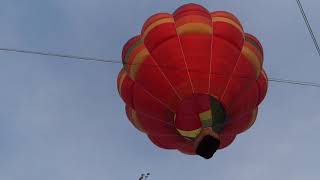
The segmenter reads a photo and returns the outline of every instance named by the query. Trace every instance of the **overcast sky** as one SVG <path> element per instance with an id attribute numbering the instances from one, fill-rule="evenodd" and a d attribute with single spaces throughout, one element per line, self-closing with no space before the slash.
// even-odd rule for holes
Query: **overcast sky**
<path id="1" fill-rule="evenodd" d="M 122 65 L 79 61 L 53 57 L 0 52 L 0 180 L 125 180 L 138 179 L 141 173 L 151 172 L 150 180 L 216 179 L 259 180 L 281 179 L 300 180 L 314 180 L 319 178 L 320 154 L 320 122 L 319 115 L 320 89 L 316 88 L 270 83 L 267 97 L 261 106 L 257 122 L 250 130 L 239 136 L 231 146 L 217 153 L 213 159 L 207 160 L 198 157 L 184 155 L 178 152 L 158 149 L 142 134 L 132 127 L 125 115 L 124 104 L 120 98 L 116 89 L 116 79 Z M 171 12 L 184 3 L 193 2 L 201 4 L 211 11 L 224 10 L 234 13 L 241 21 L 246 31 L 258 37 L 264 46 L 265 56 L 265 68 L 269 77 L 320 82 L 320 61 L 295 0 L 212 0 L 194 1 L 116 0 L 1 0 L 0 13 L 0 47 L 14 48 L 110 59 L 119 61 L 123 44 L 130 38 L 139 33 L 142 25 L 149 16 L 160 11 Z M 316 36 L 320 42 L 320 0 L 301 0 Z"/>

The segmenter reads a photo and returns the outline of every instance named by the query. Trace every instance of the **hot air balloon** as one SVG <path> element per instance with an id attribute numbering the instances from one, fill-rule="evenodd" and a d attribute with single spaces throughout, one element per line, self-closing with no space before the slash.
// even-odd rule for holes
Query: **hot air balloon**
<path id="1" fill-rule="evenodd" d="M 165 13 L 159 13 L 152 16 L 145 22 L 140 35 L 132 38 L 124 45 L 122 55 L 123 67 L 118 76 L 117 84 L 119 93 L 125 103 L 126 112 L 129 120 L 137 129 L 146 134 L 153 143 L 162 149 L 176 149 L 183 153 L 191 155 L 199 155 L 207 159 L 211 158 L 217 149 L 225 148 L 233 142 L 237 135 L 249 129 L 255 122 L 258 111 L 258 106 L 263 100 L 267 92 L 268 82 L 267 76 L 263 68 L 263 48 L 257 39 L 252 35 L 245 33 L 239 20 L 229 12 L 222 11 L 210 12 L 205 8 L 196 4 L 187 4 L 178 8 L 173 14 Z"/>

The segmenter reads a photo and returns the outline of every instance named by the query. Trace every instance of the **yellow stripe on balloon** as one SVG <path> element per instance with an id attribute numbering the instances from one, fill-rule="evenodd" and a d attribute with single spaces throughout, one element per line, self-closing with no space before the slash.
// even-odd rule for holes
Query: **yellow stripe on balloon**
<path id="1" fill-rule="evenodd" d="M 212 114 L 211 110 L 206 111 L 201 113 L 199 113 L 199 118 L 200 116 L 201 121 L 209 120 L 212 119 Z"/>
<path id="2" fill-rule="evenodd" d="M 144 32 L 142 38 L 142 39 L 146 39 L 145 38 L 151 30 L 160 25 L 166 23 L 174 23 L 174 19 L 172 18 L 162 18 L 164 19 L 159 19 L 161 20 L 156 21 L 148 26 L 148 27 Z"/>
<path id="3" fill-rule="evenodd" d="M 200 113 L 199 114 L 199 115 L 201 122 L 203 128 L 212 127 L 213 123 L 212 111 L 210 110 Z"/>
<path id="4" fill-rule="evenodd" d="M 212 26 L 212 20 L 206 17 L 198 15 L 187 15 L 189 16 L 185 16 L 180 18 L 175 21 L 177 22 L 175 22 L 177 27 L 178 27 L 185 24 L 190 23 L 201 23 L 206 24 L 210 26 Z"/>
<path id="5" fill-rule="evenodd" d="M 132 110 L 131 111 L 131 115 L 133 123 L 137 129 L 141 131 L 141 132 L 145 132 L 144 128 L 143 128 L 137 115 L 136 111 Z"/>
<path id="6" fill-rule="evenodd" d="M 132 62 L 131 66 L 130 67 L 130 76 L 134 81 L 136 77 L 136 75 L 141 65 L 149 54 L 148 50 L 145 47 L 142 51 L 137 54 Z"/>
<path id="7" fill-rule="evenodd" d="M 189 23 L 182 25 L 177 28 L 177 34 L 180 35 L 195 33 L 198 34 L 212 34 L 213 31 L 211 26 L 208 25 L 203 23 Z"/>
<path id="8" fill-rule="evenodd" d="M 126 73 L 123 71 L 120 78 L 118 86 L 118 90 L 121 97 L 121 90 L 123 82 L 126 76 Z"/>
<path id="9" fill-rule="evenodd" d="M 195 138 L 200 134 L 201 130 L 201 128 L 198 129 L 189 131 L 186 131 L 178 129 L 177 130 L 182 136 L 190 138 Z"/>
<path id="10" fill-rule="evenodd" d="M 261 62 L 258 57 L 249 47 L 245 46 L 244 46 L 241 53 L 246 57 L 253 66 L 255 68 L 256 72 L 256 77 L 259 77 L 261 70 L 261 66 L 260 62 Z"/>
<path id="11" fill-rule="evenodd" d="M 252 126 L 255 122 L 257 117 L 258 112 L 258 108 L 257 108 L 253 110 L 250 122 L 248 125 L 248 126 L 244 131 L 248 130 L 251 126 L 252 128 Z"/>
<path id="12" fill-rule="evenodd" d="M 222 22 L 227 23 L 233 26 L 239 30 L 242 34 L 244 33 L 243 30 L 239 24 L 232 20 L 228 18 L 222 17 L 217 17 L 213 16 L 212 18 L 212 22 Z"/>

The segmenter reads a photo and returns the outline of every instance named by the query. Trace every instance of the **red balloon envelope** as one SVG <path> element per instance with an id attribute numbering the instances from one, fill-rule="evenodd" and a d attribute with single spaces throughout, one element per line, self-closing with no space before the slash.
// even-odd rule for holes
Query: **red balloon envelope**
<path id="1" fill-rule="evenodd" d="M 252 126 L 257 116 L 258 106 L 266 96 L 268 83 L 267 76 L 263 68 L 263 50 L 261 45 L 255 37 L 244 32 L 240 22 L 235 16 L 227 12 L 219 11 L 211 13 L 202 6 L 194 4 L 187 4 L 177 9 L 173 14 L 161 13 L 151 16 L 144 24 L 141 34 L 128 41 L 124 47 L 122 55 L 123 63 L 123 68 L 119 74 L 117 83 L 120 95 L 126 104 L 126 110 L 128 118 L 135 127 L 146 134 L 154 144 L 165 149 L 176 149 L 187 154 L 195 154 L 195 149 L 193 143 L 194 139 L 198 136 L 204 124 L 208 125 L 220 136 L 220 149 L 228 146 L 235 139 L 236 135 L 243 132 Z"/>

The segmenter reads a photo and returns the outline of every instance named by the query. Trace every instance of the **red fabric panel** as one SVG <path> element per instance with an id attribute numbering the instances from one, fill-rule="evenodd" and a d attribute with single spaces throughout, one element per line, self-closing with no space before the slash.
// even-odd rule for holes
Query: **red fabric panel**
<path id="1" fill-rule="evenodd" d="M 180 104 L 176 114 L 175 125 L 177 129 L 186 131 L 190 131 L 198 129 L 202 127 L 199 115 L 199 113 L 207 111 L 211 109 L 210 105 L 210 96 L 203 94 L 201 95 L 197 95 L 190 98 L 186 99 Z"/>
<path id="2" fill-rule="evenodd" d="M 219 149 L 222 149 L 228 146 L 235 140 L 236 136 L 237 135 L 220 135 L 220 144 Z"/>
<path id="3" fill-rule="evenodd" d="M 148 92 L 141 86 L 139 84 L 135 84 L 134 87 L 133 91 L 134 95 L 134 108 L 137 112 L 142 113 L 148 115 L 157 119 L 160 119 L 166 122 L 171 123 L 173 124 L 173 120 L 169 114 L 172 113 L 170 110 L 155 97 L 153 96 Z M 148 122 L 152 124 L 152 121 Z"/>
<path id="4" fill-rule="evenodd" d="M 231 44 L 227 41 L 226 40 L 219 37 L 213 37 L 212 56 L 212 67 L 213 73 L 217 74 L 218 75 L 230 75 L 233 71 L 236 64 L 240 56 L 240 50 L 232 44 Z"/>
<path id="5" fill-rule="evenodd" d="M 174 13 L 175 17 L 177 18 L 179 16 L 185 16 L 187 12 L 188 13 L 192 12 L 194 14 L 200 14 L 200 13 L 206 16 L 210 17 L 209 11 L 205 8 L 204 7 L 197 4 L 189 3 L 191 4 L 186 4 L 178 8 Z"/>
<path id="6" fill-rule="evenodd" d="M 240 54 L 240 50 L 236 47 L 225 40 L 218 37 L 213 37 L 212 55 L 211 66 L 212 72 L 210 80 L 211 81 L 210 86 L 210 94 L 218 98 L 222 95 L 228 83 L 230 75 L 231 75 L 239 58 Z"/>
<path id="7" fill-rule="evenodd" d="M 245 56 L 241 54 L 241 55 L 235 70 L 233 74 L 233 77 L 242 79 L 246 79 L 254 81 L 256 80 L 256 70 L 252 64 L 251 64 L 249 60 L 247 60 Z"/>
<path id="8" fill-rule="evenodd" d="M 181 35 L 180 38 L 181 46 L 190 75 L 191 79 L 194 89 L 194 93 L 207 93 L 208 89 L 209 80 L 209 76 L 211 53 L 211 47 L 212 35 L 203 35 L 194 33 L 191 35 Z M 189 4 L 182 6 L 175 11 L 174 16 L 176 23 L 181 18 L 191 15 L 195 15 L 204 17 L 207 21 L 201 23 L 207 23 L 212 25 L 212 19 L 210 14 L 207 9 L 199 5 L 195 4 Z"/>
<path id="9" fill-rule="evenodd" d="M 153 94 L 152 95 L 156 97 L 162 102 L 168 106 L 169 106 L 174 112 L 180 100 L 177 95 L 174 91 L 174 90 L 170 85 L 169 81 L 166 79 L 164 74 L 162 73 L 160 68 L 152 58 L 150 55 L 140 66 L 139 70 L 136 76 L 136 82 L 137 82 L 149 92 Z"/>
<path id="10" fill-rule="evenodd" d="M 139 119 L 139 122 L 142 124 L 145 131 L 148 135 L 155 136 L 169 136 L 169 137 L 178 135 L 178 133 L 174 127 L 173 124 L 168 122 L 168 117 L 164 117 L 164 119 L 160 119 L 153 117 L 152 116 L 137 112 L 137 115 Z"/>
<path id="11" fill-rule="evenodd" d="M 255 76 L 256 78 L 256 71 L 246 58 L 242 55 L 241 55 L 233 72 L 230 78 L 229 84 L 228 85 L 224 91 L 224 93 L 221 98 L 222 103 L 226 106 L 225 107 L 226 111 L 229 112 L 232 105 L 248 91 L 255 85 L 256 81 Z M 251 94 L 250 94 L 249 99 L 243 99 L 245 103 L 250 100 L 250 98 L 257 98 Z"/>
<path id="12" fill-rule="evenodd" d="M 181 12 L 174 14 L 175 21 L 176 20 L 178 20 L 180 18 L 185 17 L 183 16 L 195 15 L 207 17 L 209 18 L 210 16 L 210 14 L 204 11 L 183 11 L 185 12 Z"/>
<path id="13" fill-rule="evenodd" d="M 208 12 L 202 11 L 182 11 L 184 12 L 179 12 L 174 14 L 174 16 L 175 20 L 179 20 L 181 18 L 185 16 L 194 15 L 196 15 L 210 18 L 210 14 Z"/>
<path id="14" fill-rule="evenodd" d="M 186 62 L 188 66 L 190 75 L 194 89 L 195 94 L 196 93 L 206 93 L 208 92 L 209 84 L 210 62 L 211 54 L 211 41 L 212 37 L 209 35 L 182 35 L 184 36 L 180 36 L 182 47 L 186 60 Z"/>
<path id="15" fill-rule="evenodd" d="M 219 22 L 219 21 L 217 22 L 213 22 L 213 32 L 215 37 L 219 37 L 227 41 L 232 44 L 240 50 L 241 50 L 244 42 L 244 36 L 243 32 L 239 31 L 237 28 L 230 24 L 223 22 Z"/>
<path id="16" fill-rule="evenodd" d="M 181 98 L 184 98 L 189 96 L 192 95 L 192 89 L 189 78 L 185 63 L 184 55 L 181 49 L 179 38 L 176 36 L 172 38 L 163 42 L 157 46 L 154 50 L 150 52 L 155 60 L 160 66 L 162 70 L 168 79 L 174 87 L 178 93 Z"/>
<path id="17" fill-rule="evenodd" d="M 189 143 L 183 146 L 180 146 L 178 150 L 183 153 L 189 155 L 196 155 L 195 149 L 193 143 Z"/>
<path id="18" fill-rule="evenodd" d="M 255 82 L 256 81 L 243 78 L 244 79 L 238 78 L 231 78 L 229 83 L 224 92 L 223 96 L 221 97 L 221 101 L 223 105 L 224 104 L 226 112 L 230 113 L 231 110 L 230 109 L 234 102 L 241 97 L 244 93 L 245 92 L 255 84 Z M 249 96 L 248 95 L 247 99 L 242 99 L 245 101 L 242 103 L 246 104 L 249 101 L 251 101 L 251 98 L 255 98 L 257 97 Z"/>
<path id="19" fill-rule="evenodd" d="M 229 115 L 231 118 L 235 116 L 238 116 L 242 114 L 252 110 L 256 108 L 258 102 L 259 90 L 256 82 L 249 88 L 250 89 L 246 91 L 229 106 Z"/>
<path id="20" fill-rule="evenodd" d="M 151 142 L 160 148 L 165 149 L 175 149 L 178 147 L 176 146 L 169 146 L 161 141 L 162 140 L 157 140 L 160 138 L 156 136 L 155 137 L 151 136 L 148 135 L 148 137 L 151 141 Z"/>
<path id="21" fill-rule="evenodd" d="M 224 128 L 223 132 L 227 134 L 238 134 L 246 130 L 249 126 L 251 124 L 253 111 L 252 110 L 241 114 L 238 114 L 231 118 L 233 119 L 229 121 Z"/>
<path id="22" fill-rule="evenodd" d="M 174 127 L 173 123 L 172 112 L 165 106 L 159 102 L 156 98 L 152 96 L 138 84 L 134 84 L 134 106 L 140 121 L 144 129 L 148 134 L 156 136 L 161 135 L 177 135 L 176 130 Z"/>
<path id="23" fill-rule="evenodd" d="M 154 49 L 165 41 L 172 38 L 177 36 L 175 25 L 174 23 L 164 23 L 160 25 L 159 25 L 151 30 L 146 37 L 145 36 L 144 43 L 151 54 Z M 175 50 L 177 50 L 175 51 L 180 50 L 180 48 L 179 44 L 177 44 Z"/>
<path id="24" fill-rule="evenodd" d="M 225 132 L 234 134 L 235 133 L 240 133 L 247 129 L 247 128 L 251 122 L 253 110 L 257 107 L 259 95 L 259 91 L 258 84 L 256 81 L 253 86 L 235 101 L 230 107 L 229 119 L 228 123 L 224 129 Z"/>

